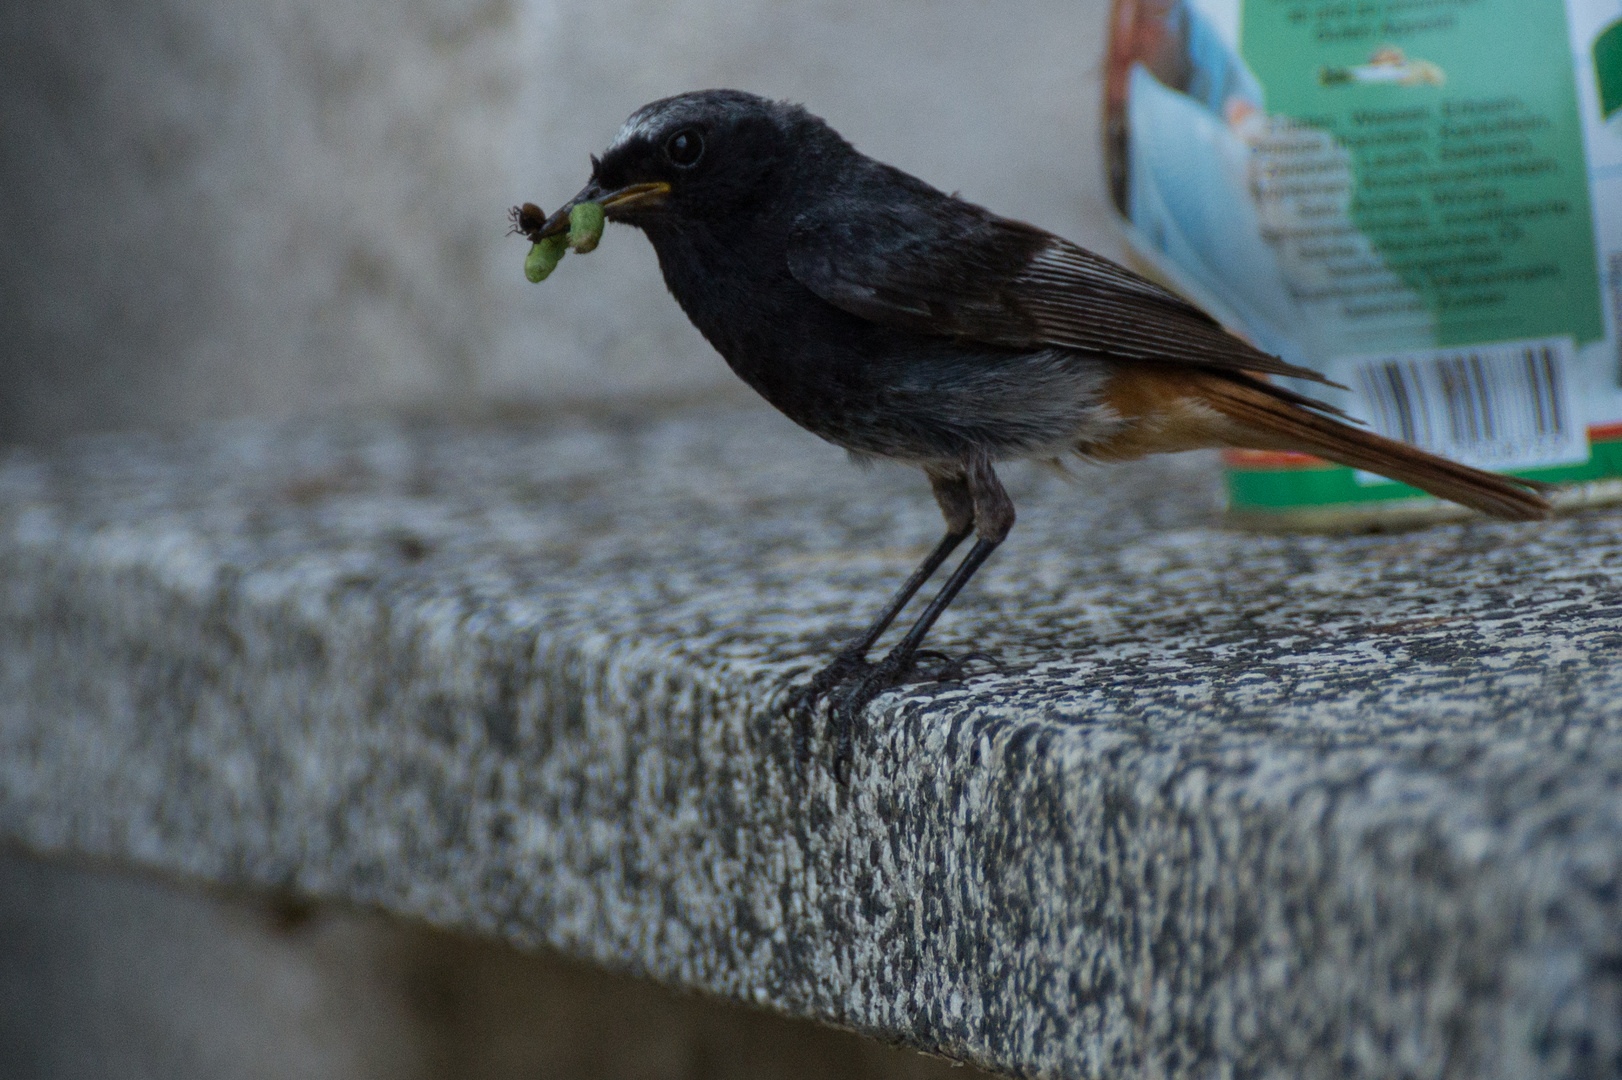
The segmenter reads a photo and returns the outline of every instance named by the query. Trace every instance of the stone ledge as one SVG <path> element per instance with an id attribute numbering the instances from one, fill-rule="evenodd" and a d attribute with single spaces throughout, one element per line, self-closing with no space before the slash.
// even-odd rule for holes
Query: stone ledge
<path id="1" fill-rule="evenodd" d="M 829 654 L 935 538 L 940 523 L 921 479 L 898 468 L 861 472 L 769 412 L 583 418 L 526 426 L 230 427 L 173 439 L 127 436 L 8 456 L 0 470 L 0 835 L 38 850 L 92 853 L 219 882 L 295 888 L 528 944 L 545 942 L 610 967 L 823 1020 L 1018 1074 L 1046 1076 L 1614 1076 L 1622 1063 L 1622 511 L 1600 509 L 1535 527 L 1474 522 L 1385 537 L 1252 536 L 1219 527 L 1214 463 L 1198 455 L 1079 475 L 1073 486 L 1035 470 L 1010 470 L 1021 525 L 932 639 L 939 647 L 996 651 L 1005 672 L 881 698 L 847 789 L 833 783 L 820 759 L 800 784 L 776 705 L 785 679 Z"/>

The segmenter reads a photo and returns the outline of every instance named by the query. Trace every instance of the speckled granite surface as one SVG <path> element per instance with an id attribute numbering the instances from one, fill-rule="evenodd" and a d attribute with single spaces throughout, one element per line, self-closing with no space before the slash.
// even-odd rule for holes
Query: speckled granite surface
<path id="1" fill-rule="evenodd" d="M 6 456 L 0 467 L 0 835 L 43 851 L 89 852 L 207 879 L 293 887 L 574 954 L 1028 1075 L 1094 1077 L 1590 1077 L 1622 1075 L 1622 511 L 1591 511 L 1541 526 L 1451 525 L 1385 537 L 1256 537 L 1220 528 L 1214 462 L 1194 456 L 1063 479 L 1017 468 L 1008 479 L 1022 516 L 1010 541 L 937 628 L 938 647 L 992 649 L 1008 668 L 963 684 L 914 688 L 879 699 L 848 789 L 830 780 L 823 743 L 802 786 L 775 703 L 787 678 L 825 658 L 935 539 L 940 523 L 922 479 L 901 469 L 864 472 L 767 412 L 731 409 L 497 426 L 232 427 L 175 439 L 129 436 Z"/>

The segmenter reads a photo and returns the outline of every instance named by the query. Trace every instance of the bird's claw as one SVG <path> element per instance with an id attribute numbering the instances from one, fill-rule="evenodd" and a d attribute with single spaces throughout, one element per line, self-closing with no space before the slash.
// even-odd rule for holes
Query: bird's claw
<path id="1" fill-rule="evenodd" d="M 896 649 L 875 663 L 848 649 L 840 654 L 790 697 L 785 711 L 794 726 L 795 761 L 802 774 L 810 758 L 814 720 L 818 707 L 825 699 L 829 702 L 826 736 L 833 746 L 832 772 L 840 784 L 848 783 L 856 740 L 863 731 L 866 706 L 890 689 L 912 682 L 958 682 L 967 677 L 967 665 L 976 662 L 988 663 L 996 671 L 1003 667 L 995 657 L 983 652 L 973 652 L 957 657 L 933 650 L 905 652 Z M 919 660 L 931 661 L 927 667 L 920 667 Z"/>
<path id="2" fill-rule="evenodd" d="M 785 707 L 785 712 L 794 727 L 794 748 L 796 764 L 802 775 L 811 755 L 812 726 L 818 706 L 830 692 L 869 671 L 874 665 L 853 649 L 845 649 L 827 665 L 815 673 L 809 682 L 791 695 Z"/>
<path id="3" fill-rule="evenodd" d="M 916 668 L 917 653 L 900 654 L 894 650 L 879 662 L 867 665 L 868 670 L 832 700 L 828 715 L 828 736 L 834 747 L 832 770 L 835 779 L 842 785 L 848 783 L 853 762 L 856 739 L 865 729 L 864 714 L 867 706 L 881 694 L 907 682 Z"/>
<path id="4" fill-rule="evenodd" d="M 926 669 L 919 667 L 920 680 L 939 683 L 961 682 L 968 677 L 968 665 L 977 662 L 987 664 L 992 671 L 999 672 L 1005 670 L 1002 662 L 992 655 L 982 651 L 974 651 L 956 657 L 934 650 L 921 650 L 915 654 L 915 660 L 930 660 L 934 665 Z"/>

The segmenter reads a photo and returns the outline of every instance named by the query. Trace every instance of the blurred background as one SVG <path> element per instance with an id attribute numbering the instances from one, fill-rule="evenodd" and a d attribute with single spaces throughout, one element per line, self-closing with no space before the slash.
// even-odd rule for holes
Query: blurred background
<path id="1" fill-rule="evenodd" d="M 727 85 L 803 102 L 863 149 L 935 184 L 1118 257 L 1123 249 L 1107 210 L 1099 137 L 1101 61 L 1109 14 L 1107 0 L 801 0 L 258 0 L 12 0 L 0 19 L 0 442 L 34 442 L 77 431 L 364 409 L 476 409 L 494 402 L 553 405 L 612 396 L 737 394 L 736 381 L 666 295 L 646 240 L 616 226 L 591 258 L 574 259 L 540 288 L 522 278 L 523 241 L 506 235 L 506 207 L 529 199 L 550 210 L 575 192 L 627 113 L 649 100 L 690 89 Z"/>

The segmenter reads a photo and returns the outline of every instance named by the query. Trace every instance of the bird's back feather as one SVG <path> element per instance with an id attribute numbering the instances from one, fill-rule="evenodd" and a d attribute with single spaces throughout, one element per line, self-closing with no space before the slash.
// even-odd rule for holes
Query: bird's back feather
<path id="1" fill-rule="evenodd" d="M 1264 353 L 1228 332 L 1197 307 L 1139 275 L 1034 226 L 1007 219 L 936 190 L 906 174 L 864 159 L 856 181 L 795 218 L 787 254 L 790 271 L 805 287 L 830 304 L 875 323 L 918 333 L 964 339 L 1002 348 L 1067 347 L 1102 358 L 1184 365 L 1210 370 L 1249 371 L 1327 382 L 1322 375 Z"/>

